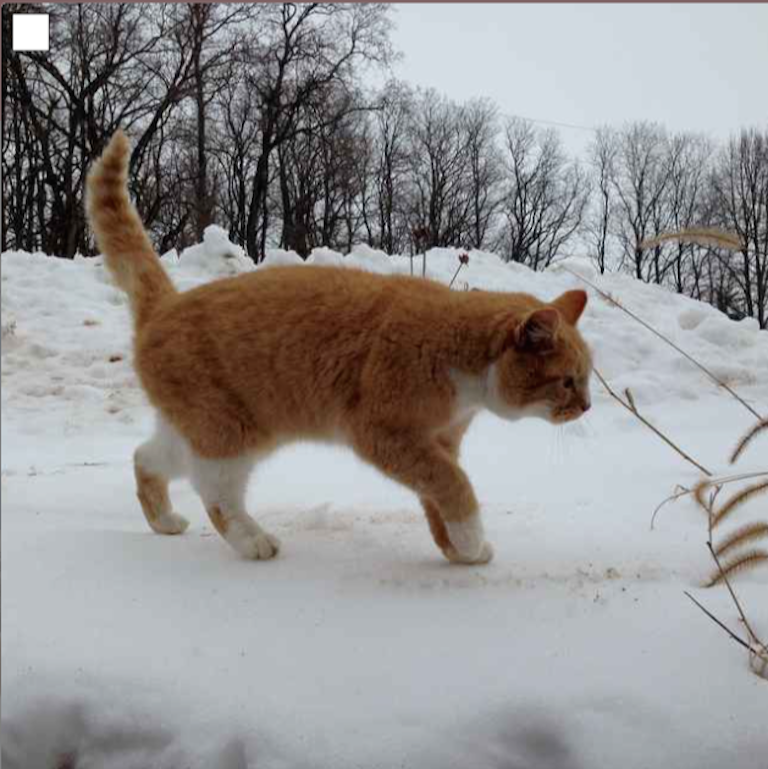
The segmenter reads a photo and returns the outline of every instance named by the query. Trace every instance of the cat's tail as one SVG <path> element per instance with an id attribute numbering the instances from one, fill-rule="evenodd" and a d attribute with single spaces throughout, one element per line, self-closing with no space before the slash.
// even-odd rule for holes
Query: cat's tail
<path id="1" fill-rule="evenodd" d="M 176 291 L 163 267 L 137 212 L 129 198 L 127 185 L 130 145 L 124 133 L 119 129 L 113 136 L 100 158 L 91 169 L 87 182 L 87 214 L 99 248 L 104 254 L 106 264 L 118 286 L 128 294 L 136 326 L 140 327 L 146 322 L 161 298 Z"/>

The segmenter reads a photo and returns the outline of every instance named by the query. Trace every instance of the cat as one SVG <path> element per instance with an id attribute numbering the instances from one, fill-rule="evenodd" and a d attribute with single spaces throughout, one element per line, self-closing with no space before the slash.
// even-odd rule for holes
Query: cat
<path id="1" fill-rule="evenodd" d="M 473 487 L 458 462 L 461 441 L 475 415 L 483 408 L 509 421 L 532 415 L 558 425 L 578 418 L 590 408 L 591 352 L 576 327 L 588 300 L 585 291 L 570 290 L 548 304 L 525 293 L 460 292 L 430 280 L 401 275 L 378 275 L 351 268 L 316 266 L 277 266 L 215 281 L 180 294 L 172 284 L 129 197 L 127 183 L 130 146 L 125 134 L 118 130 L 90 172 L 87 184 L 87 216 L 116 284 L 127 293 L 134 321 L 134 367 L 157 416 L 156 434 L 135 451 L 134 464 L 138 498 L 150 528 L 161 534 L 181 534 L 189 523 L 172 509 L 167 487 L 171 479 L 188 476 L 218 533 L 242 556 L 259 560 L 274 557 L 281 545 L 246 512 L 246 485 L 254 464 L 285 442 L 310 439 L 344 443 L 360 458 L 418 494 L 434 540 L 446 558 L 453 563 L 483 564 L 494 556 L 486 539 Z"/>

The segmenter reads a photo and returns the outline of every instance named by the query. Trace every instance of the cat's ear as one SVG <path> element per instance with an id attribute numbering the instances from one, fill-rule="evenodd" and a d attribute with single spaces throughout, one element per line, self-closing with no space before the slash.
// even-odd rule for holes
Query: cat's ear
<path id="1" fill-rule="evenodd" d="M 557 309 L 549 307 L 533 311 L 526 319 L 518 325 L 513 334 L 513 344 L 518 349 L 531 352 L 545 352 L 553 348 L 560 321 L 560 315 Z"/>
<path id="2" fill-rule="evenodd" d="M 567 323 L 572 326 L 575 326 L 583 312 L 587 303 L 588 296 L 585 290 L 578 289 L 565 292 L 550 304 L 558 309 Z"/>

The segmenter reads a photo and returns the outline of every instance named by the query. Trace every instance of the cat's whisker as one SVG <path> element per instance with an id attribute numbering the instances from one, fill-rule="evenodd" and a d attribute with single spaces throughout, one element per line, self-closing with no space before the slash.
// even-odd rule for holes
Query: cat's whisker
<path id="1" fill-rule="evenodd" d="M 577 428 L 579 437 L 583 439 L 589 439 L 595 437 L 596 433 L 593 414 L 591 412 L 582 416 L 573 426 Z"/>
<path id="2" fill-rule="evenodd" d="M 555 430 L 553 432 L 553 441 L 550 445 L 550 463 L 556 466 L 560 466 L 563 464 L 564 454 L 564 425 L 557 425 Z"/>
<path id="3" fill-rule="evenodd" d="M 589 439 L 594 433 L 590 425 L 590 420 L 588 415 L 584 415 L 579 420 L 558 425 L 555 431 L 553 448 L 554 464 L 561 465 L 566 460 L 570 458 L 573 452 L 573 439 L 583 440 Z"/>
<path id="4" fill-rule="evenodd" d="M 583 416 L 578 421 L 569 423 L 564 425 L 565 431 L 569 436 L 573 436 L 581 438 L 587 437 L 589 430 L 586 421 L 587 417 Z"/>
<path id="5" fill-rule="evenodd" d="M 552 434 L 552 440 L 549 445 L 549 462 L 552 466 L 557 464 L 558 450 L 557 429 Z"/>

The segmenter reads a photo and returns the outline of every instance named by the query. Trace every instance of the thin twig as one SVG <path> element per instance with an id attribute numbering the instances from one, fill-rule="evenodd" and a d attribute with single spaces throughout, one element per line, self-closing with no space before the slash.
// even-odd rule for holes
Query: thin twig
<path id="1" fill-rule="evenodd" d="M 463 266 L 463 263 L 460 263 L 453 276 L 450 282 L 448 287 L 451 288 L 453 285 L 457 277 Z"/>
<path id="2" fill-rule="evenodd" d="M 651 530 L 653 530 L 655 524 L 655 520 L 662 507 L 666 506 L 668 503 L 677 501 L 681 497 L 694 494 L 695 490 L 684 487 L 678 486 L 676 491 L 661 502 L 654 511 L 651 521 Z M 767 474 L 763 472 L 752 472 L 713 479 L 711 483 L 715 483 L 719 486 L 750 479 L 758 477 L 763 477 Z"/>
<path id="3" fill-rule="evenodd" d="M 763 417 L 729 386 L 689 354 L 676 345 L 669 339 L 631 311 L 607 293 L 602 290 L 589 280 L 566 267 L 561 267 L 567 272 L 590 286 L 609 302 L 613 304 L 664 341 L 696 366 L 718 385 L 728 392 L 758 419 Z"/>
<path id="4" fill-rule="evenodd" d="M 609 394 L 658 436 L 688 462 L 695 466 L 699 470 L 709 477 L 713 474 L 693 459 L 640 414 L 637 408 L 624 401 L 620 396 L 616 394 L 596 367 L 593 371 Z"/>
<path id="5" fill-rule="evenodd" d="M 655 509 L 652 515 L 650 525 L 650 530 L 653 531 L 655 526 L 655 521 L 657 516 L 661 509 L 669 503 L 677 501 L 681 497 L 692 494 L 694 490 L 678 486 L 679 490 L 674 492 L 674 493 L 663 500 Z"/>
<path id="6" fill-rule="evenodd" d="M 731 596 L 743 623 L 749 635 L 751 643 L 763 646 L 749 623 L 738 599 L 735 593 L 715 551 L 710 537 L 707 546 L 711 555 L 715 562 L 723 580 Z"/>
<path id="7" fill-rule="evenodd" d="M 752 652 L 754 651 L 751 645 L 746 642 L 732 631 L 722 622 L 710 612 L 688 592 L 684 590 L 684 594 L 692 601 L 711 619 L 729 634 L 733 640 L 735 640 L 749 651 Z"/>

